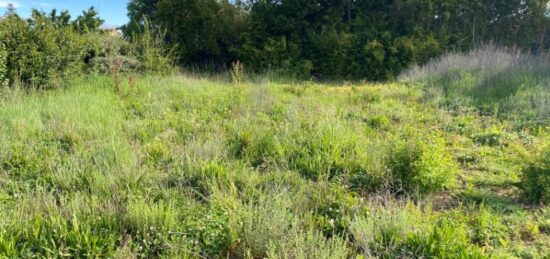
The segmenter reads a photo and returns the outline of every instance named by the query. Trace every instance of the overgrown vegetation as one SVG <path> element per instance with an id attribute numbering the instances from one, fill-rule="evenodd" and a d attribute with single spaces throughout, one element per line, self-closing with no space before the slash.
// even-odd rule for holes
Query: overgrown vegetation
<path id="1" fill-rule="evenodd" d="M 501 120 L 471 112 L 454 113 L 424 101 L 424 87 L 399 83 L 372 85 L 332 86 L 309 83 L 287 84 L 212 81 L 187 75 L 137 77 L 132 87 L 126 75 L 121 74 L 119 93 L 115 92 L 113 77 L 93 76 L 77 81 L 73 87 L 37 93 L 6 92 L 0 104 L 0 207 L 0 254 L 9 257 L 255 257 L 283 257 L 347 258 L 359 255 L 377 257 L 543 257 L 549 253 L 548 206 L 524 206 L 546 200 L 543 168 L 522 158 L 549 143 L 547 129 L 532 131 L 515 130 L 513 121 Z M 508 136 L 496 145 L 478 139 L 487 132 L 484 127 L 500 129 L 500 134 Z"/>
<path id="2" fill-rule="evenodd" d="M 549 60 L 547 54 L 490 46 L 463 53 L 449 54 L 403 73 L 400 81 L 323 83 L 286 79 L 275 82 L 256 72 L 268 69 L 299 77 L 388 79 L 413 62 L 421 62 L 449 48 L 470 49 L 478 41 L 490 39 L 488 32 L 476 29 L 484 24 L 505 42 L 507 29 L 521 24 L 525 30 L 510 32 L 513 37 L 545 36 L 539 30 L 548 20 L 541 16 L 541 1 L 498 2 L 480 0 L 477 6 L 450 1 L 345 1 L 335 4 L 301 1 L 130 1 L 129 10 L 132 21 L 126 38 L 108 36 L 97 28 L 103 22 L 92 7 L 72 22 L 68 12 L 34 13 L 25 21 L 11 10 L 0 22 L 0 242 L 0 257 L 21 258 L 350 258 L 546 258 L 550 253 L 550 167 Z M 220 66 L 232 64 L 229 73 L 210 74 L 173 73 L 172 60 L 189 65 L 204 65 L 215 60 Z M 456 12 L 475 21 L 455 24 Z M 500 18 L 485 21 L 476 11 Z M 389 11 L 401 16 L 384 20 Z M 417 6 L 415 17 L 407 16 Z M 245 57 L 243 64 L 233 57 Z"/>

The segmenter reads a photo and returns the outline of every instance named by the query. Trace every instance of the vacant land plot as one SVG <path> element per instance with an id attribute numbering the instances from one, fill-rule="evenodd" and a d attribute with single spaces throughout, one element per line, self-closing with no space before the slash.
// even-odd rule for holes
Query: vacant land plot
<path id="1" fill-rule="evenodd" d="M 112 79 L 105 77 L 87 77 L 69 88 L 37 93 L 4 92 L 0 105 L 0 255 L 11 257 L 198 257 L 349 258 L 357 255 L 379 257 L 437 257 L 441 258 L 506 256 L 543 257 L 550 253 L 550 208 L 538 205 L 544 194 L 530 193 L 523 172 L 531 168 L 549 140 L 546 126 L 519 127 L 514 123 L 466 109 L 446 109 L 429 99 L 420 85 L 404 83 L 334 86 L 314 84 L 251 83 L 233 84 L 181 75 L 168 77 L 145 77 L 124 81 L 119 94 L 114 91 Z M 530 184 L 545 184 L 540 173 L 541 178 Z"/>

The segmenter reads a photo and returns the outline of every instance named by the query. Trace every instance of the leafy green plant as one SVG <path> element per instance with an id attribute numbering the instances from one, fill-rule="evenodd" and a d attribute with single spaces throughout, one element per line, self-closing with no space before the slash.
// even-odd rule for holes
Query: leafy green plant
<path id="1" fill-rule="evenodd" d="M 190 246 L 195 250 L 197 254 L 201 254 L 214 257 L 221 256 L 229 250 L 232 240 L 231 233 L 229 227 L 229 221 L 227 212 L 218 208 L 212 207 L 208 209 L 203 209 L 197 208 L 185 216 L 184 227 L 181 234 L 185 237 L 187 241 L 194 245 Z"/>
<path id="2" fill-rule="evenodd" d="M 469 237 L 467 229 L 464 225 L 443 217 L 435 221 L 433 226 L 423 233 L 419 232 L 415 232 L 406 240 L 405 245 L 408 249 L 413 257 L 426 257 L 449 258 L 485 258 L 483 250 L 473 244 Z"/>
<path id="3" fill-rule="evenodd" d="M 387 163 L 393 177 L 390 181 L 393 185 L 394 190 L 402 189 L 409 193 L 429 193 L 438 191 L 447 188 L 453 187 L 457 170 L 457 166 L 451 155 L 446 149 L 444 139 L 436 134 L 432 134 L 424 136 L 413 132 L 402 137 L 406 139 L 397 139 L 395 145 L 390 152 L 389 158 Z"/>

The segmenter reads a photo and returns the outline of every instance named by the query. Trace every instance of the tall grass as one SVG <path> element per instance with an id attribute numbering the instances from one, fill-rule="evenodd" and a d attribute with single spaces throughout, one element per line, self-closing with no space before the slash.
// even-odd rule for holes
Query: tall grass
<path id="1" fill-rule="evenodd" d="M 550 116 L 550 68 L 550 53 L 542 53 L 535 55 L 511 48 L 504 48 L 493 45 L 487 45 L 465 53 L 449 53 L 423 66 L 412 68 L 402 74 L 400 80 L 419 82 L 425 84 L 432 98 L 444 98 L 447 105 L 472 106 L 476 107 L 483 112 L 514 119 L 522 123 L 539 123 L 548 124 Z"/>

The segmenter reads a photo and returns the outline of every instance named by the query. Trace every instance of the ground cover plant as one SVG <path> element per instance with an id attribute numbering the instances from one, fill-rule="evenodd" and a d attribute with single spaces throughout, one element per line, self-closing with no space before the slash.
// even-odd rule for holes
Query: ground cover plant
<path id="1" fill-rule="evenodd" d="M 479 113 L 474 107 L 456 112 L 439 103 L 426 100 L 427 88 L 422 84 L 410 82 L 375 84 L 330 85 L 310 82 L 294 83 L 274 83 L 269 80 L 232 82 L 229 78 L 178 74 L 170 76 L 121 75 L 119 89 L 115 89 L 113 76 L 88 76 L 73 82 L 71 87 L 41 92 L 27 92 L 15 89 L 3 91 L 0 103 L 0 255 L 8 257 L 104 257 L 127 258 L 175 257 L 206 258 L 321 258 L 414 257 L 463 258 L 508 257 L 542 258 L 550 253 L 550 212 L 548 206 L 546 150 L 542 148 L 550 142 L 546 127 L 518 128 L 513 121 Z"/>

